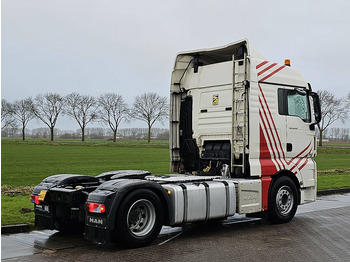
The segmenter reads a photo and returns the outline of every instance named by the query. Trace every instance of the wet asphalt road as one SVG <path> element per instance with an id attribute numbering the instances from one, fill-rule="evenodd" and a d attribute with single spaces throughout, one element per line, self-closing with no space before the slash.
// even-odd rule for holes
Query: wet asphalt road
<path id="1" fill-rule="evenodd" d="M 70 235 L 63 235 L 55 231 L 50 230 L 1 236 L 2 261 L 125 261 L 234 261 L 350 261 L 350 194 L 319 197 L 315 203 L 299 206 L 297 215 L 290 223 L 278 225 L 271 225 L 262 220 L 246 218 L 242 216 L 235 217 L 223 222 L 191 225 L 184 228 L 163 228 L 161 235 L 152 245 L 144 248 L 129 250 L 123 249 L 115 245 L 100 245 L 92 244 L 84 240 L 82 236 Z"/>

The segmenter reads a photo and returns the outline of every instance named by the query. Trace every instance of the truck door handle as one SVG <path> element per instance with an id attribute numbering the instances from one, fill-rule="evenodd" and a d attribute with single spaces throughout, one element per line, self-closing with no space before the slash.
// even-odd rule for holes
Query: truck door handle
<path id="1" fill-rule="evenodd" d="M 292 145 L 292 143 L 287 143 L 287 152 L 291 152 L 293 148 Z"/>

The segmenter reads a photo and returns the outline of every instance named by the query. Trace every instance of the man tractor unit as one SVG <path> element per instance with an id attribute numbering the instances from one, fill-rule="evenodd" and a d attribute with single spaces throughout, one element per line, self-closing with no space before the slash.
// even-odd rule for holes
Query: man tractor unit
<path id="1" fill-rule="evenodd" d="M 35 224 L 38 228 L 64 230 L 81 229 L 87 239 L 97 243 L 119 242 L 128 247 L 139 247 L 147 245 L 156 239 L 163 225 L 174 226 L 203 221 L 223 219 L 239 214 L 264 217 L 272 223 L 282 223 L 290 221 L 294 217 L 298 205 L 316 200 L 317 177 L 316 164 L 313 158 L 316 154 L 315 126 L 321 119 L 319 96 L 311 90 L 311 86 L 296 69 L 292 68 L 288 60 L 281 64 L 271 62 L 249 46 L 247 39 L 220 47 L 179 53 L 176 58 L 171 78 L 170 97 L 170 167 L 172 174 L 164 175 L 153 175 L 147 171 L 133 170 L 110 171 L 96 176 L 65 174 L 49 176 L 34 188 L 31 199 L 35 207 Z"/>

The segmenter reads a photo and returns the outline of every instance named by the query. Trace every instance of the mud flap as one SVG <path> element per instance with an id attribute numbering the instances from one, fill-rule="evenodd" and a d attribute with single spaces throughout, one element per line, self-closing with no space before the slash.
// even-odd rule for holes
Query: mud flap
<path id="1" fill-rule="evenodd" d="M 89 226 L 85 226 L 85 236 L 84 238 L 92 242 L 101 244 L 113 242 L 112 235 L 112 231 L 107 229 Z"/>

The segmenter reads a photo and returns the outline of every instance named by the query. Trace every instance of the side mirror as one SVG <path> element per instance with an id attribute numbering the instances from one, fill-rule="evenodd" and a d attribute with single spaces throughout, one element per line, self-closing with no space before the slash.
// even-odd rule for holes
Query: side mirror
<path id="1" fill-rule="evenodd" d="M 294 89 L 299 95 L 306 96 L 307 95 L 307 91 L 305 89 L 301 88 L 296 88 Z"/>
<path id="2" fill-rule="evenodd" d="M 320 100 L 318 94 L 314 92 L 310 92 L 310 94 L 313 99 L 313 104 L 315 115 L 316 124 L 317 122 L 318 124 L 321 120 L 322 116 L 321 111 L 321 107 Z"/>

